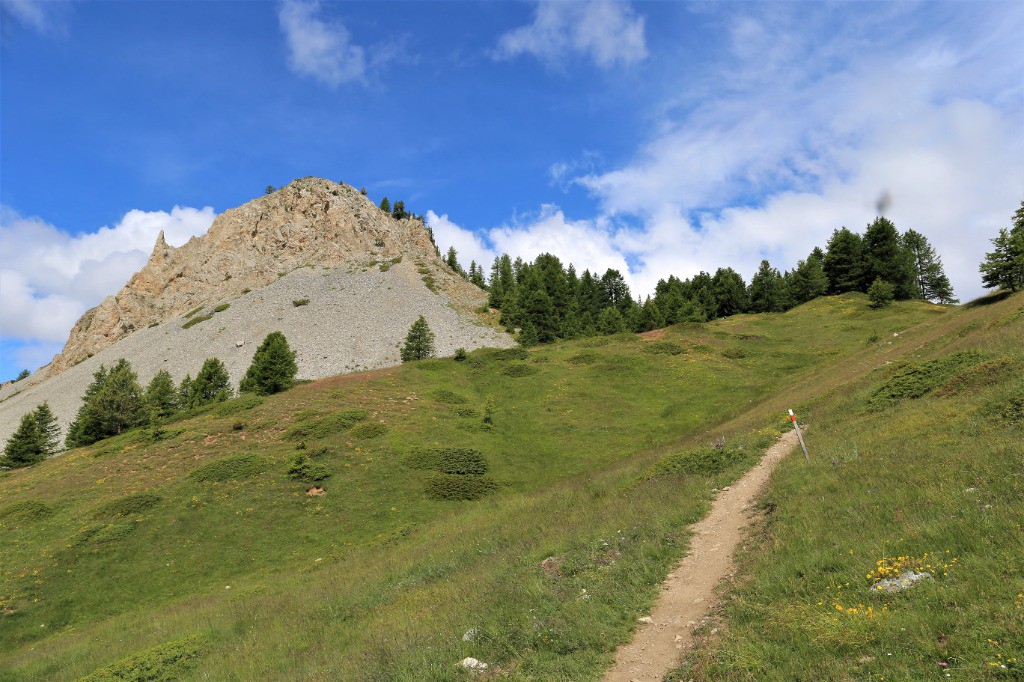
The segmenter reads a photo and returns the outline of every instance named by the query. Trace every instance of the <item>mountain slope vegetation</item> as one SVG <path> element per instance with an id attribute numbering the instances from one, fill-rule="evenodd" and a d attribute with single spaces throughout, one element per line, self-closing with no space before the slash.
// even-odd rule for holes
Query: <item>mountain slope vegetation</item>
<path id="1" fill-rule="evenodd" d="M 788 636 L 811 652 L 827 645 L 796 624 L 799 609 L 755 651 L 745 648 L 749 632 L 801 584 L 816 597 L 827 576 L 862 574 L 861 559 L 951 549 L 960 561 L 950 578 L 920 589 L 952 589 L 975 639 L 981 617 L 1014 607 L 999 601 L 1020 569 L 1019 534 L 1020 475 L 1017 413 L 990 405 L 1015 405 L 1024 317 L 1020 295 L 985 306 L 946 308 L 911 300 L 873 311 L 862 293 L 816 299 L 783 314 L 737 315 L 705 324 L 681 324 L 645 335 L 623 334 L 525 349 L 477 350 L 463 360 L 425 360 L 386 370 L 322 379 L 264 399 L 247 396 L 199 410 L 157 435 L 141 428 L 23 469 L 0 474 L 0 680 L 144 679 L 148 669 L 175 679 L 458 680 L 469 676 L 457 664 L 466 655 L 488 662 L 493 678 L 529 680 L 596 679 L 653 600 L 660 580 L 687 548 L 686 525 L 704 515 L 714 490 L 737 478 L 784 427 L 789 407 L 816 424 L 810 435 L 811 465 L 791 456 L 770 498 L 775 505 L 762 532 L 767 542 L 747 555 L 747 578 L 725 610 L 726 636 L 698 652 L 688 669 L 711 679 L 756 678 L 780 658 Z M 870 474 L 886 483 L 876 499 L 902 505 L 903 525 L 890 537 L 893 518 L 857 505 L 846 519 L 843 492 Z M 948 510 L 956 466 L 968 469 L 961 482 L 993 499 Z M 972 596 L 963 566 L 987 566 L 991 589 Z M 924 660 L 921 641 L 907 635 L 899 670 L 914 678 L 907 660 Z M 894 382 L 913 390 L 885 404 L 869 404 L 878 389 Z M 966 532 L 982 513 L 1002 551 Z M 800 672 L 841 670 L 809 656 L 788 668 Z M 704 454 L 684 468 L 672 465 L 690 450 Z M 949 521 L 908 495 L 934 502 Z M 959 354 L 954 366 L 923 366 Z M 758 597 L 752 613 L 730 611 Z M 1013 623 L 1002 617 L 1000 634 L 1013 635 Z M 778 592 L 766 591 L 777 567 Z"/>

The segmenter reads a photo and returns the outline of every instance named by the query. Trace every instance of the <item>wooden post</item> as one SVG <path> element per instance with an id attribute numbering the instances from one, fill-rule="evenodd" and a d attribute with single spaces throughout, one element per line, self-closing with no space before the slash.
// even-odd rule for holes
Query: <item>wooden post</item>
<path id="1" fill-rule="evenodd" d="M 801 431 L 794 413 L 792 409 L 789 409 L 789 415 L 792 423 L 795 429 L 806 461 L 809 461 L 809 455 L 803 439 Z"/>

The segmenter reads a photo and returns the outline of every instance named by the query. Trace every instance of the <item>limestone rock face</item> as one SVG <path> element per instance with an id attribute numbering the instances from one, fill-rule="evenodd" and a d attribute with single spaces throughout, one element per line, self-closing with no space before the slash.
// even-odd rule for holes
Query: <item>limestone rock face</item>
<path id="1" fill-rule="evenodd" d="M 297 268 L 308 266 L 322 268 L 390 261 L 399 258 L 412 259 L 423 272 L 433 277 L 437 288 L 448 296 L 451 304 L 469 309 L 483 303 L 483 293 L 447 268 L 440 259 L 422 222 L 410 219 L 395 220 L 352 187 L 317 178 L 303 178 L 277 191 L 220 214 L 205 235 L 193 238 L 179 248 L 170 247 L 160 233 L 147 264 L 115 295 L 106 298 L 100 305 L 86 312 L 73 328 L 64 349 L 51 363 L 47 376 L 54 376 L 133 332 L 201 307 L 233 299 L 247 291 L 265 287 Z"/>

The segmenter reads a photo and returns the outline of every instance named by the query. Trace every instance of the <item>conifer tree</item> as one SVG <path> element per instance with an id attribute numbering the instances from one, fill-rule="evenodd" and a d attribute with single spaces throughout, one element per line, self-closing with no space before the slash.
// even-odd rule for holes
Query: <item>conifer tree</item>
<path id="1" fill-rule="evenodd" d="M 457 252 L 454 246 L 450 246 L 444 259 L 445 263 L 455 272 L 466 278 L 466 274 L 458 262 L 457 257 Z"/>
<path id="2" fill-rule="evenodd" d="M 150 381 L 145 390 L 144 399 L 149 417 L 151 421 L 159 421 L 166 420 L 178 410 L 178 396 L 171 376 L 167 370 L 160 370 Z"/>
<path id="3" fill-rule="evenodd" d="M 190 407 L 192 377 L 187 373 L 180 383 L 177 389 L 177 396 L 176 401 L 179 409 L 186 409 Z"/>
<path id="4" fill-rule="evenodd" d="M 747 298 L 746 285 L 741 275 L 730 268 L 718 268 L 711 282 L 712 286 L 711 292 L 716 306 L 715 317 L 723 317 L 742 312 L 747 306 Z"/>
<path id="5" fill-rule="evenodd" d="M 80 409 L 67 434 L 66 444 L 69 448 L 88 445 L 101 439 L 120 434 L 126 430 L 146 423 L 147 417 L 141 387 L 128 361 L 122 358 L 108 371 L 102 366 L 94 375 L 94 381 L 87 389 Z"/>
<path id="6" fill-rule="evenodd" d="M 391 213 L 391 204 L 386 196 L 382 198 L 382 199 L 379 205 L 380 210 L 386 213 Z"/>
<path id="7" fill-rule="evenodd" d="M 44 401 L 32 413 L 36 421 L 38 431 L 40 435 L 42 452 L 44 457 L 48 457 L 52 456 L 58 452 L 60 444 L 60 429 L 56 418 L 47 402 L 49 401 Z"/>
<path id="8" fill-rule="evenodd" d="M 828 282 L 828 294 L 839 294 L 854 291 L 863 291 L 862 285 L 864 277 L 863 248 L 862 238 L 857 234 L 844 227 L 834 231 L 827 244 L 826 251 L 823 262 L 824 269 Z"/>
<path id="9" fill-rule="evenodd" d="M 659 308 L 655 300 L 648 296 L 641 308 L 640 327 L 639 332 L 644 332 L 659 329 L 665 326 L 665 317 Z"/>
<path id="10" fill-rule="evenodd" d="M 401 360 L 405 362 L 426 359 L 434 356 L 434 336 L 422 314 L 411 326 L 406 338 L 405 343 L 401 351 Z"/>
<path id="11" fill-rule="evenodd" d="M 868 289 L 868 294 L 871 308 L 879 309 L 888 306 L 894 299 L 894 287 L 889 283 L 877 277 Z"/>
<path id="12" fill-rule="evenodd" d="M 43 438 L 33 411 L 23 415 L 18 428 L 7 441 L 0 462 L 0 466 L 11 468 L 18 468 L 32 465 L 45 459 L 42 443 Z"/>
<path id="13" fill-rule="evenodd" d="M 601 312 L 597 322 L 597 329 L 600 334 L 609 335 L 624 332 L 626 328 L 623 318 L 617 307 L 609 305 Z"/>
<path id="14" fill-rule="evenodd" d="M 903 245 L 900 236 L 892 222 L 883 217 L 878 217 L 867 228 L 863 237 L 864 269 L 864 283 L 872 283 L 877 279 L 881 279 L 893 286 L 896 300 L 906 300 L 920 297 L 914 275 L 914 266 L 911 254 Z"/>
<path id="15" fill-rule="evenodd" d="M 186 407 L 195 408 L 216 402 L 220 402 L 231 398 L 233 392 L 230 383 L 230 379 L 225 366 L 218 358 L 212 357 L 205 361 L 195 379 L 190 381 Z"/>
<path id="16" fill-rule="evenodd" d="M 994 248 L 992 252 L 987 253 L 985 259 L 980 266 L 984 288 L 1001 288 L 1012 292 L 1024 289 L 1024 200 L 1012 218 L 1013 225 L 1010 229 L 1002 228 L 998 235 L 990 240 Z"/>
<path id="17" fill-rule="evenodd" d="M 827 292 L 829 283 L 825 271 L 823 262 L 824 257 L 820 250 L 816 248 L 806 260 L 800 260 L 791 275 L 789 292 L 792 297 L 794 305 L 801 304 L 823 295 Z"/>
<path id="18" fill-rule="evenodd" d="M 784 281 L 779 271 L 770 265 L 769 261 L 763 259 L 758 271 L 751 280 L 749 295 L 751 312 L 757 313 L 768 312 L 780 312 L 784 310 L 786 294 L 784 290 Z"/>
<path id="19" fill-rule="evenodd" d="M 252 362 L 240 384 L 240 391 L 266 395 L 284 391 L 292 386 L 298 369 L 295 362 L 296 352 L 291 350 L 285 337 L 281 331 L 270 332 L 255 352 Z"/>
<path id="20" fill-rule="evenodd" d="M 394 203 L 392 211 L 392 217 L 397 220 L 401 220 L 405 218 L 409 217 L 409 215 L 406 211 L 404 201 L 399 200 Z"/>
<path id="21" fill-rule="evenodd" d="M 941 260 L 925 236 L 911 229 L 906 232 L 902 238 L 903 245 L 911 253 L 916 281 L 921 297 L 927 300 L 944 304 L 955 303 L 952 286 L 944 271 Z"/>

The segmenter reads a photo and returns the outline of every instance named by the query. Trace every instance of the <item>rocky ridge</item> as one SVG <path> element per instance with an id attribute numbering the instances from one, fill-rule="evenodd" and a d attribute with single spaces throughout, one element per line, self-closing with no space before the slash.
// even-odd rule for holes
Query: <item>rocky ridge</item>
<path id="1" fill-rule="evenodd" d="M 304 178 L 217 216 L 206 235 L 192 238 L 178 249 L 167 244 L 161 232 L 146 265 L 117 293 L 83 315 L 74 326 L 63 349 L 50 363 L 46 376 L 55 376 L 136 331 L 203 306 L 213 305 L 269 285 L 287 273 L 304 266 L 333 267 L 404 258 L 415 260 L 434 277 L 435 285 L 451 297 L 453 303 L 471 309 L 482 302 L 482 292 L 445 267 L 420 220 L 396 220 L 350 186 L 318 178 Z"/>

